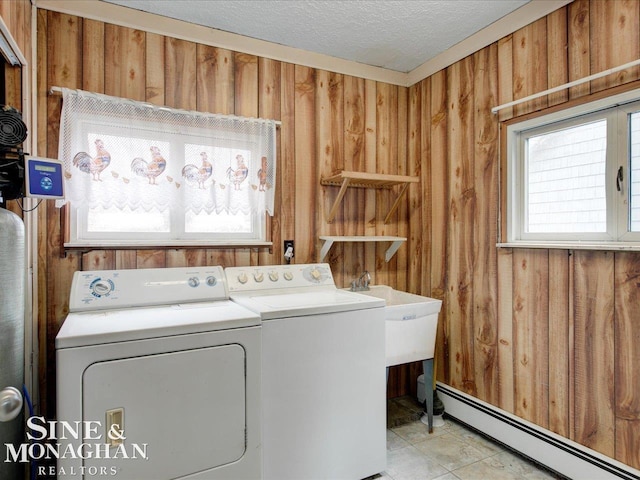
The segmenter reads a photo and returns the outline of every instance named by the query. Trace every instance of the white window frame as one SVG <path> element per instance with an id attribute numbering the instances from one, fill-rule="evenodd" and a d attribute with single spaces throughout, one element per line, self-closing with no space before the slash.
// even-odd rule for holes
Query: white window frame
<path id="1" fill-rule="evenodd" d="M 87 225 L 88 211 L 87 207 L 76 207 L 70 203 L 69 242 L 65 242 L 64 247 L 101 246 L 105 247 L 114 246 L 212 246 L 269 246 L 273 244 L 266 239 L 266 213 L 253 213 L 253 222 L 252 233 L 210 233 L 206 232 L 190 233 L 183 232 L 183 236 L 175 237 L 175 224 L 184 223 L 183 219 L 179 218 L 174 210 L 170 212 L 170 221 L 172 225 L 170 232 L 87 232 Z"/>
<path id="2" fill-rule="evenodd" d="M 69 240 L 64 243 L 65 247 L 121 247 L 165 246 L 169 247 L 208 246 L 271 246 L 273 242 L 267 241 L 266 212 L 252 212 L 252 231 L 245 233 L 219 233 L 199 232 L 193 233 L 185 231 L 184 212 L 180 212 L 176 209 L 170 209 L 170 232 L 88 232 L 88 207 L 79 206 L 70 201 L 69 206 Z M 171 153 L 170 158 L 181 158 L 185 144 L 194 143 L 207 144 L 207 138 L 211 137 L 211 132 L 202 131 L 202 137 L 182 136 L 177 132 L 170 136 Z M 101 122 L 100 118 L 92 119 L 90 114 L 80 121 L 81 126 L 80 133 L 84 138 L 97 130 L 121 136 L 122 130 L 116 127 L 112 128 Z M 228 141 L 230 147 L 233 143 L 234 133 L 226 132 L 224 139 Z M 141 135 L 153 140 L 154 134 L 150 133 Z"/>
<path id="3" fill-rule="evenodd" d="M 630 232 L 628 225 L 629 171 L 628 114 L 635 111 L 640 111 L 640 89 L 628 92 L 508 125 L 506 129 L 506 160 L 507 176 L 506 209 L 507 221 L 506 242 L 498 245 L 508 247 L 579 248 L 640 250 L 640 232 Z M 608 129 L 607 137 L 616 141 L 607 141 L 606 190 L 607 212 L 607 231 L 599 233 L 537 233 L 525 232 L 527 185 L 525 174 L 526 159 L 525 146 L 527 137 L 593 121 L 606 117 Z M 623 167 L 624 176 L 621 192 L 616 191 L 616 178 L 619 167 Z"/>

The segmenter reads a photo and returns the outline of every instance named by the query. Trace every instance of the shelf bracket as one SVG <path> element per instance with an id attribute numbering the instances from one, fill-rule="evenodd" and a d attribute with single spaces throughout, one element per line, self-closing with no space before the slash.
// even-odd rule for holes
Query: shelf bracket
<path id="1" fill-rule="evenodd" d="M 399 206 L 401 200 L 409 185 L 409 183 L 404 183 L 399 192 L 394 203 L 386 216 L 384 220 L 384 224 L 388 224 L 391 217 L 395 212 Z"/>
<path id="2" fill-rule="evenodd" d="M 344 178 L 337 197 L 335 200 L 333 205 L 328 215 L 327 219 L 327 223 L 332 223 L 333 219 L 334 219 L 337 212 L 339 206 L 346 192 L 350 182 L 350 178 Z"/>
<path id="3" fill-rule="evenodd" d="M 395 240 L 387 250 L 385 254 L 385 262 L 389 262 L 394 255 L 405 240 Z"/>
<path id="4" fill-rule="evenodd" d="M 397 210 L 404 195 L 410 183 L 415 183 L 419 182 L 419 177 L 387 174 L 377 174 L 361 172 L 345 171 L 341 171 L 328 177 L 322 177 L 320 183 L 322 185 L 341 186 L 338 194 L 326 218 L 327 223 L 332 223 L 337 213 L 340 203 L 343 199 L 346 192 L 347 188 L 351 187 L 385 189 L 391 189 L 396 185 L 401 185 L 398 190 L 398 194 L 391 208 L 384 219 L 384 224 L 388 223 L 393 215 Z"/>
<path id="5" fill-rule="evenodd" d="M 321 248 L 320 257 L 320 261 L 322 262 L 328 253 L 334 242 L 334 240 L 332 239 L 326 239 L 323 244 Z"/>

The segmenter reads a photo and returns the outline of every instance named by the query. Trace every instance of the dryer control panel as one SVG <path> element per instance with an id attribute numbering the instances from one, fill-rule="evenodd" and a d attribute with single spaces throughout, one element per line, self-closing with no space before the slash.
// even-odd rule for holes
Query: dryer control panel
<path id="1" fill-rule="evenodd" d="M 280 265 L 245 267 L 227 267 L 225 272 L 230 292 L 235 292 L 274 289 L 287 289 L 303 287 L 325 286 L 335 286 L 329 264 L 299 264 L 297 265 Z"/>
<path id="2" fill-rule="evenodd" d="M 141 269 L 90 271 L 75 271 L 73 278 L 69 306 L 71 312 L 124 308 L 222 300 L 228 299 L 228 291 L 224 270 L 219 265 L 210 267 Z"/>

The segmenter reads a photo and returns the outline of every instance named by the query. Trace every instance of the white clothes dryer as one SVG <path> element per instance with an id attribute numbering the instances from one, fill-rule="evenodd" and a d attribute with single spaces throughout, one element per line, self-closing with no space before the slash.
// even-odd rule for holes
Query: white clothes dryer
<path id="1" fill-rule="evenodd" d="M 58 478 L 96 478 L 101 475 L 120 480 L 204 479 L 261 479 L 261 424 L 260 395 L 261 329 L 259 316 L 229 300 L 226 280 L 222 267 L 200 267 L 107 271 L 81 271 L 74 274 L 70 300 L 70 312 L 56 338 L 57 377 L 57 421 L 82 422 L 82 434 L 58 440 L 63 444 L 57 466 Z"/>
<path id="2" fill-rule="evenodd" d="M 347 291 L 337 289 L 328 264 L 252 267 L 232 267 L 225 270 L 232 300 L 262 316 L 263 474 L 266 480 L 357 480 L 382 472 L 386 467 L 386 400 L 384 300 Z"/>

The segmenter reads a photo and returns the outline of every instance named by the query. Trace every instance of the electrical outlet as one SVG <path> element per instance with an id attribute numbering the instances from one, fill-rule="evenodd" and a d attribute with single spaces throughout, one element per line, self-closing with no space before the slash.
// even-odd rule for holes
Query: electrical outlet
<path id="1" fill-rule="evenodd" d="M 285 259 L 288 263 L 294 255 L 294 241 L 292 240 L 285 240 L 283 243 L 283 250 Z"/>

